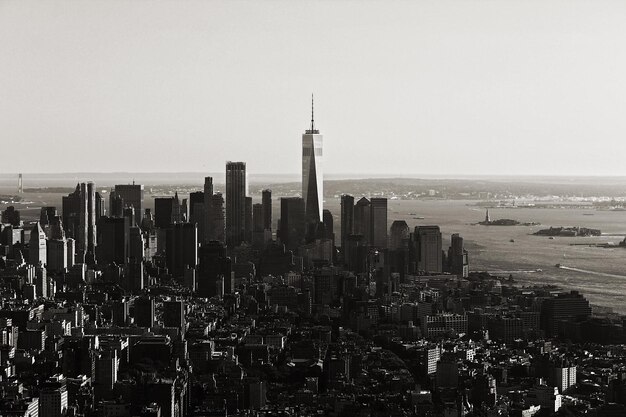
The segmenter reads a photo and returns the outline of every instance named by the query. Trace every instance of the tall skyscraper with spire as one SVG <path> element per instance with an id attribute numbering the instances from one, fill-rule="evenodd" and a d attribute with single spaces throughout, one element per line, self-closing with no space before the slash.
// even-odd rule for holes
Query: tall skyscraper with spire
<path id="1" fill-rule="evenodd" d="M 302 136 L 302 194 L 305 204 L 305 218 L 307 224 L 315 223 L 319 223 L 322 218 L 323 204 L 323 173 L 322 169 L 323 153 L 323 137 L 315 127 L 314 122 L 314 118 L 313 95 L 312 97 L 312 105 L 311 126 Z"/>

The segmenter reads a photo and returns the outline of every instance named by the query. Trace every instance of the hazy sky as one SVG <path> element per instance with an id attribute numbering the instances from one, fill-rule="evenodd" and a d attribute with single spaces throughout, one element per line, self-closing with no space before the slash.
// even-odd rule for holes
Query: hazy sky
<path id="1" fill-rule="evenodd" d="M 469 174 L 626 174 L 626 1 L 346 1 L 22 1 L 0 1 L 0 172 L 135 171 L 222 171 L 226 160 L 245 160 L 251 173 L 299 173 L 301 168 L 301 135 L 310 122 L 310 93 L 315 92 L 316 124 L 324 135 L 325 172 L 450 175 Z"/>

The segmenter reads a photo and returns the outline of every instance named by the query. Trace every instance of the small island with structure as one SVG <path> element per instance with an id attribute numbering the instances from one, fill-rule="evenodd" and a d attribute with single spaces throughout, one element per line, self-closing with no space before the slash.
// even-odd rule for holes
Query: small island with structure
<path id="1" fill-rule="evenodd" d="M 485 216 L 485 220 L 478 223 L 479 225 L 492 226 L 532 226 L 539 225 L 539 223 L 529 222 L 523 223 L 519 221 L 512 219 L 503 219 L 491 220 L 488 208 Z"/>
<path id="2" fill-rule="evenodd" d="M 555 236 L 564 237 L 578 237 L 601 236 L 601 230 L 582 227 L 551 227 L 548 229 L 543 229 L 533 233 L 533 235 L 555 237 Z"/>

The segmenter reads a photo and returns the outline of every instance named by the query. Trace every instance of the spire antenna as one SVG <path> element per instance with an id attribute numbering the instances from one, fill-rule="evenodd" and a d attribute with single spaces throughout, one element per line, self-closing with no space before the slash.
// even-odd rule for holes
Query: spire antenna
<path id="1" fill-rule="evenodd" d="M 314 125 L 314 97 L 312 92 L 312 110 L 311 127 L 311 131 L 313 131 L 315 130 Z"/>

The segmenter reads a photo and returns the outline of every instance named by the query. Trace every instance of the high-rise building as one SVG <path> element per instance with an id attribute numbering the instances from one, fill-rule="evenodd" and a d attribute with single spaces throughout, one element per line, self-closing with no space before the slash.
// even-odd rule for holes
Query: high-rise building
<path id="1" fill-rule="evenodd" d="M 272 228 L 272 192 L 269 188 L 262 191 L 263 222 L 264 229 L 271 230 Z"/>
<path id="2" fill-rule="evenodd" d="M 252 242 L 253 222 L 252 217 L 253 219 L 252 206 L 253 206 L 251 197 L 246 197 L 245 200 L 245 242 Z"/>
<path id="3" fill-rule="evenodd" d="M 119 218 L 123 216 L 124 205 L 124 201 L 122 197 L 117 193 L 116 193 L 115 189 L 111 189 L 109 196 L 109 217 Z"/>
<path id="4" fill-rule="evenodd" d="M 390 228 L 390 235 L 389 250 L 400 250 L 405 248 L 410 235 L 410 231 L 409 227 L 405 221 L 401 220 L 395 220 L 392 224 Z"/>
<path id="5" fill-rule="evenodd" d="M 139 227 L 130 227 L 129 230 L 129 259 L 130 259 L 136 262 L 143 262 L 145 255 L 145 240 L 141 230 Z"/>
<path id="6" fill-rule="evenodd" d="M 68 253 L 67 242 L 65 238 L 60 239 L 51 239 L 47 241 L 47 270 L 53 273 L 59 273 L 67 269 L 68 265 Z"/>
<path id="7" fill-rule="evenodd" d="M 96 224 L 97 214 L 95 184 L 91 182 L 77 184 L 75 191 L 62 199 L 62 215 L 63 223 L 67 236 L 76 240 L 76 252 L 80 262 L 83 262 L 87 253 L 93 256 L 97 242 L 97 228 Z"/>
<path id="8" fill-rule="evenodd" d="M 224 198 L 222 194 L 218 192 L 213 195 L 211 208 L 212 210 L 212 217 L 210 235 L 211 238 L 216 241 L 225 242 L 225 221 Z"/>
<path id="9" fill-rule="evenodd" d="M 197 224 L 199 241 L 203 241 L 206 235 L 205 228 L 205 215 L 204 192 L 202 191 L 191 192 L 189 198 L 189 222 Z"/>
<path id="10" fill-rule="evenodd" d="M 323 212 L 323 220 L 322 218 L 324 229 L 324 234 L 323 238 L 331 240 L 333 249 L 335 245 L 334 222 L 333 216 L 329 209 L 324 209 Z"/>
<path id="11" fill-rule="evenodd" d="M 91 254 L 92 258 L 95 254 L 95 249 L 97 237 L 96 224 L 99 215 L 97 214 L 98 206 L 97 208 L 96 187 L 93 182 L 88 182 L 86 191 L 87 193 L 87 246 L 86 251 Z"/>
<path id="12" fill-rule="evenodd" d="M 264 243 L 264 209 L 263 204 L 256 203 L 252 207 L 252 218 L 253 228 L 252 235 L 253 233 L 252 240 L 253 246 L 256 248 L 262 248 Z"/>
<path id="13" fill-rule="evenodd" d="M 463 238 L 458 234 L 453 234 L 451 238 L 451 244 L 448 250 L 447 263 L 448 261 L 448 271 L 461 277 L 468 277 L 469 271 L 469 267 L 468 252 L 464 249 Z"/>
<path id="14" fill-rule="evenodd" d="M 31 231 L 30 235 L 29 246 L 29 264 L 37 266 L 40 262 L 42 266 L 47 265 L 47 248 L 46 235 L 41 225 L 38 221 Z"/>
<path id="15" fill-rule="evenodd" d="M 554 297 L 544 300 L 541 305 L 541 314 L 540 312 L 541 328 L 546 332 L 546 336 L 554 336 L 558 334 L 559 322 L 563 320 L 576 320 L 581 321 L 591 316 L 592 310 L 588 300 L 581 294 L 575 290 L 568 293 L 561 293 Z"/>
<path id="16" fill-rule="evenodd" d="M 371 218 L 370 214 L 371 210 L 371 206 L 370 202 L 367 198 L 363 197 L 354 205 L 354 234 L 363 236 L 363 244 L 370 244 L 371 230 Z"/>
<path id="17" fill-rule="evenodd" d="M 203 205 L 204 203 L 202 221 L 203 225 L 200 229 L 202 233 L 199 240 L 204 243 L 210 240 L 214 240 L 213 214 L 212 210 L 213 184 L 213 177 L 205 177 L 204 185 L 203 198 Z"/>
<path id="18" fill-rule="evenodd" d="M 219 241 L 212 241 L 205 244 L 200 248 L 199 253 L 198 282 L 197 281 L 198 295 L 202 297 L 211 297 L 217 295 L 221 296 L 226 292 L 232 292 L 233 278 L 232 264 L 230 258 L 226 256 L 226 248 L 223 242 Z"/>
<path id="19" fill-rule="evenodd" d="M 60 381 L 48 382 L 43 384 L 39 391 L 39 417 L 61 417 L 66 415 L 68 406 L 68 394 L 65 380 Z"/>
<path id="20" fill-rule="evenodd" d="M 350 195 L 341 195 L 341 244 L 342 250 L 344 250 L 347 237 L 354 232 L 354 197 Z"/>
<path id="21" fill-rule="evenodd" d="M 154 226 L 158 228 L 164 229 L 175 223 L 178 223 L 182 221 L 182 217 L 180 201 L 176 192 L 175 197 L 158 197 L 154 199 L 155 206 L 154 211 Z"/>
<path id="22" fill-rule="evenodd" d="M 381 249 L 387 248 L 388 243 L 387 241 L 388 237 L 387 212 L 387 198 L 372 198 L 370 201 L 370 219 L 371 223 L 370 230 L 371 235 L 370 240 L 371 245 Z"/>
<path id="23" fill-rule="evenodd" d="M 169 272 L 176 277 L 182 277 L 186 267 L 196 268 L 198 259 L 198 245 L 197 228 L 196 224 L 188 223 L 179 223 L 171 225 L 167 230 L 166 239 L 166 259 Z"/>
<path id="24" fill-rule="evenodd" d="M 281 241 L 288 250 L 296 250 L 303 242 L 306 234 L 305 211 L 305 206 L 304 199 L 299 197 L 289 197 L 285 198 L 281 198 L 280 237 Z"/>
<path id="25" fill-rule="evenodd" d="M 312 106 L 311 125 L 302 136 L 302 196 L 304 200 L 305 208 L 306 224 L 316 224 L 320 222 L 322 218 L 323 202 L 323 172 L 322 168 L 323 156 L 323 135 L 319 134 L 319 130 L 315 129 L 314 123 L 313 100 L 312 101 Z"/>
<path id="26" fill-rule="evenodd" d="M 103 264 L 112 263 L 119 265 L 125 264 L 129 256 L 130 223 L 127 217 L 114 218 L 106 217 L 101 217 L 98 227 L 98 245 L 96 254 L 98 262 Z"/>
<path id="27" fill-rule="evenodd" d="M 442 272 L 442 238 L 439 226 L 419 226 L 415 228 L 415 234 L 417 257 L 417 270 L 432 273 L 438 273 Z"/>
<path id="28" fill-rule="evenodd" d="M 40 213 L 40 222 L 43 228 L 44 227 L 48 225 L 49 225 L 53 218 L 57 216 L 57 212 L 56 207 L 52 206 L 46 206 L 41 208 Z"/>
<path id="29" fill-rule="evenodd" d="M 246 166 L 245 162 L 232 162 L 230 161 L 226 163 L 226 242 L 229 247 L 237 246 L 245 240 L 246 200 L 247 189 Z"/>
<path id="30" fill-rule="evenodd" d="M 144 211 L 144 185 L 134 184 L 129 184 L 115 185 L 115 189 L 114 192 L 123 199 L 125 208 L 130 206 L 134 208 L 135 218 L 135 224 L 140 225 Z"/>

